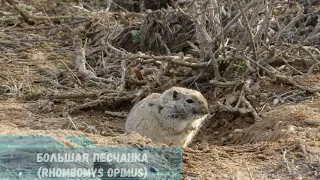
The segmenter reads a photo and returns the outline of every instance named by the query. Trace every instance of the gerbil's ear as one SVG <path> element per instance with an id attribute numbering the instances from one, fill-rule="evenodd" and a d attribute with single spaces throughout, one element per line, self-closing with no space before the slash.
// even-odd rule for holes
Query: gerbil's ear
<path id="1" fill-rule="evenodd" d="M 173 99 L 175 100 L 179 100 L 181 97 L 180 93 L 178 91 L 174 90 L 173 93 Z"/>

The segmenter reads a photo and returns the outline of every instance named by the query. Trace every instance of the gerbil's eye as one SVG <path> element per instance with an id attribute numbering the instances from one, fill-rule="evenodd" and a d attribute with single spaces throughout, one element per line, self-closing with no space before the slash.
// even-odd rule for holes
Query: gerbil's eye
<path id="1" fill-rule="evenodd" d="M 187 103 L 191 103 L 195 102 L 191 99 L 187 99 L 187 101 L 186 99 Z"/>
<path id="2" fill-rule="evenodd" d="M 175 90 L 173 92 L 173 99 L 176 100 L 180 99 L 179 92 Z"/>

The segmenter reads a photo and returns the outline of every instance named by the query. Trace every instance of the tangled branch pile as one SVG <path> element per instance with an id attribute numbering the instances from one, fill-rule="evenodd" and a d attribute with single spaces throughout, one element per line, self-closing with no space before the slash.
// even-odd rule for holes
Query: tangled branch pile
<path id="1" fill-rule="evenodd" d="M 298 77 L 306 78 L 319 71 L 320 59 L 320 33 L 319 4 L 315 1 L 265 1 L 261 0 L 241 1 L 194 0 L 185 2 L 182 6 L 172 3 L 173 7 L 151 11 L 137 13 L 126 10 L 122 12 L 113 12 L 97 11 L 92 8 L 83 8 L 88 6 L 74 6 L 68 10 L 73 12 L 74 16 L 61 15 L 53 17 L 32 15 L 24 13 L 19 8 L 15 8 L 24 18 L 28 23 L 36 21 L 49 21 L 56 27 L 47 33 L 48 37 L 64 41 L 65 45 L 74 47 L 76 68 L 79 76 L 84 78 L 86 87 L 89 83 L 102 89 L 99 98 L 89 103 L 79 106 L 74 111 L 102 104 L 112 104 L 130 100 L 136 101 L 151 92 L 162 91 L 174 85 L 189 87 L 194 87 L 206 92 L 209 88 L 217 102 L 214 109 L 224 110 L 252 115 L 256 121 L 260 119 L 259 113 L 263 108 L 258 104 L 264 97 L 259 85 L 262 80 L 290 85 L 298 90 L 279 96 L 270 95 L 268 101 L 279 98 L 282 100 L 289 96 L 293 99 L 309 93 L 316 93 L 320 91 L 320 87 L 313 84 L 304 84 L 298 81 Z M 16 7 L 10 0 L 6 0 L 11 6 Z M 113 3 L 111 8 L 120 6 Z"/>

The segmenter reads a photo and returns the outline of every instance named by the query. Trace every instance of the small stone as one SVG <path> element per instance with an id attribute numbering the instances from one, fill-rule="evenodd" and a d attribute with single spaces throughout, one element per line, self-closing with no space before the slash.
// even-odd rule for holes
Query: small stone
<path id="1" fill-rule="evenodd" d="M 296 128 L 297 127 L 293 125 L 289 125 L 287 128 L 288 132 L 294 132 Z"/>
<path id="2" fill-rule="evenodd" d="M 270 106 L 268 104 L 265 108 L 265 110 L 269 111 L 274 109 Z"/>
<path id="3" fill-rule="evenodd" d="M 233 136 L 232 132 L 231 134 L 228 135 L 229 138 L 232 138 Z"/>
<path id="4" fill-rule="evenodd" d="M 273 105 L 275 105 L 279 104 L 280 101 L 277 97 L 275 100 L 274 98 Z"/>

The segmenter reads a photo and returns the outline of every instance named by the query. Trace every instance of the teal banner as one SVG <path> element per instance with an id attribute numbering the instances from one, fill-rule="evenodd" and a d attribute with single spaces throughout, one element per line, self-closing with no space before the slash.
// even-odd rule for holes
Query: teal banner
<path id="1" fill-rule="evenodd" d="M 182 151 L 181 147 L 165 146 L 151 147 L 127 146 L 111 146 L 101 147 L 97 146 L 88 139 L 84 137 L 67 136 L 69 140 L 78 145 L 78 147 L 69 147 L 65 146 L 50 136 L 0 136 L 0 179 L 123 179 L 167 179 L 178 180 L 182 179 Z"/>

